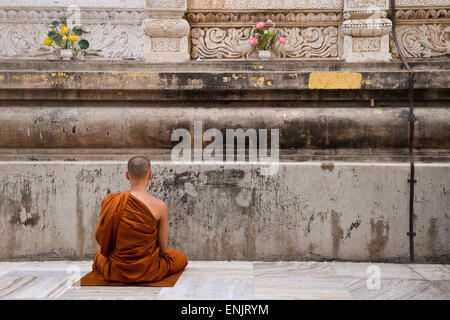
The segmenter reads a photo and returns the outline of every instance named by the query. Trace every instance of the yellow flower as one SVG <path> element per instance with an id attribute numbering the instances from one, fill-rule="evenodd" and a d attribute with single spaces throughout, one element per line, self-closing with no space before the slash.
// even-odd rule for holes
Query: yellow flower
<path id="1" fill-rule="evenodd" d="M 47 37 L 44 39 L 44 45 L 49 46 L 51 46 L 53 42 L 53 40 L 51 38 Z"/>
<path id="2" fill-rule="evenodd" d="M 69 39 L 73 42 L 78 41 L 78 36 L 74 34 L 73 34 L 69 36 Z"/>
<path id="3" fill-rule="evenodd" d="M 69 30 L 69 28 L 67 26 L 63 26 L 60 30 L 61 34 L 67 34 Z"/>
<path id="4" fill-rule="evenodd" d="M 65 41 L 67 41 L 68 37 L 67 39 L 67 36 L 64 36 L 63 39 Z"/>

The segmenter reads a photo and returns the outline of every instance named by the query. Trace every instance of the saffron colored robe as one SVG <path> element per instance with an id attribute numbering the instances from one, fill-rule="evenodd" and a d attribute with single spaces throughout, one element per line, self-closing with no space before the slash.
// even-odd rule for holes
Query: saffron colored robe
<path id="1" fill-rule="evenodd" d="M 167 249 L 166 253 L 162 254 L 158 242 L 158 221 L 152 214 L 146 205 L 128 191 L 121 193 L 111 193 L 104 198 L 101 205 L 100 218 L 96 229 L 95 236 L 100 247 L 95 256 L 92 270 L 100 274 L 106 282 L 113 281 L 125 283 L 153 282 L 158 281 L 172 274 L 183 270 L 187 264 L 187 258 L 183 252 L 173 249 Z"/>

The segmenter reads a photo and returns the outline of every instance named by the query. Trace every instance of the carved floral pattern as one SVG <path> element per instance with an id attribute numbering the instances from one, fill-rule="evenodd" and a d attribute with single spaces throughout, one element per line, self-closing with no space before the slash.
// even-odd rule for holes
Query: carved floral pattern
<path id="1" fill-rule="evenodd" d="M 235 23 L 243 25 L 252 25 L 259 21 L 265 21 L 270 19 L 280 26 L 287 24 L 306 23 L 332 23 L 339 24 L 341 21 L 341 14 L 338 12 L 297 12 L 293 11 L 287 12 L 258 12 L 250 11 L 232 12 L 187 12 L 186 17 L 191 25 L 202 24 L 209 24 L 216 23 L 221 24 Z"/>
<path id="2" fill-rule="evenodd" d="M 132 57 L 141 57 L 143 52 L 142 44 L 144 36 L 143 31 L 141 26 L 127 25 L 95 24 L 92 24 L 85 27 L 86 31 L 86 37 L 91 45 L 89 51 L 91 55 L 94 53 L 100 57 L 109 58 Z"/>
<path id="3" fill-rule="evenodd" d="M 186 0 L 147 0 L 146 3 L 146 7 L 152 9 L 156 8 L 167 9 L 171 9 L 180 8 L 182 9 L 186 7 Z"/>
<path id="4" fill-rule="evenodd" d="M 363 0 L 365 1 L 359 0 L 345 0 L 344 3 L 344 10 L 363 9 L 372 8 L 376 8 L 379 10 L 386 10 L 389 8 L 389 4 L 387 0 Z"/>
<path id="5" fill-rule="evenodd" d="M 183 19 L 146 19 L 143 23 L 144 30 L 147 35 L 154 37 L 179 37 L 188 35 L 190 29 L 189 25 L 187 21 Z"/>
<path id="6" fill-rule="evenodd" d="M 400 10 L 396 10 L 396 19 L 402 20 L 423 19 L 449 19 L 450 17 L 450 10 L 448 9 L 441 9 L 438 8 L 434 9 L 412 9 Z"/>
<path id="7" fill-rule="evenodd" d="M 411 6 L 447 6 L 449 5 L 448 0 L 396 0 L 395 3 L 396 3 L 396 7 Z"/>
<path id="8" fill-rule="evenodd" d="M 248 56 L 252 50 L 247 43 L 251 26 L 258 21 L 272 19 L 288 38 L 288 43 L 277 53 L 280 58 L 301 58 L 305 57 L 324 58 L 337 58 L 337 32 L 342 20 L 343 0 L 279 0 L 275 1 L 255 0 L 188 0 L 189 7 L 186 16 L 191 28 L 191 57 L 206 59 L 242 59 Z M 106 58 L 141 57 L 143 53 L 144 32 L 141 23 L 150 15 L 143 9 L 144 1 L 141 9 L 122 8 L 98 8 L 108 3 L 100 1 L 97 8 L 91 7 L 83 8 L 80 13 L 83 26 L 88 32 L 86 37 L 92 45 L 86 53 L 88 58 Z M 450 11 L 447 0 L 396 0 L 397 9 L 396 16 L 398 20 L 397 33 L 400 45 L 408 58 L 429 58 L 449 55 L 449 25 Z M 0 53 L 2 58 L 15 57 L 44 57 L 55 55 L 42 42 L 48 30 L 47 23 L 61 14 L 67 8 L 55 7 L 40 8 L 36 7 L 22 8 L 12 5 L 0 9 Z M 390 47 L 394 57 L 399 58 L 392 40 Z M 272 11 L 252 10 L 252 6 L 258 9 L 276 8 Z M 175 44 L 166 43 L 166 49 L 175 48 Z M 163 0 L 153 5 L 164 5 L 169 1 Z M 307 8 L 316 8 L 315 12 L 308 12 Z M 163 44 L 151 44 L 161 49 Z M 360 37 L 371 37 L 368 33 Z M 359 42 L 356 47 L 362 48 Z M 320 12 L 320 8 L 328 10 Z M 203 9 L 197 12 L 195 8 Z"/>
<path id="9" fill-rule="evenodd" d="M 179 52 L 180 50 L 180 39 L 176 38 L 168 38 L 170 39 L 162 38 L 152 38 L 152 51 L 155 52 Z"/>
<path id="10" fill-rule="evenodd" d="M 143 8 L 144 6 L 145 0 L 79 0 L 16 0 L 0 0 L 0 6 L 25 7 L 29 7 L 38 5 L 42 7 L 48 7 L 52 6 L 61 7 L 66 7 L 70 5 L 76 5 L 85 7 L 106 8 Z"/>
<path id="11" fill-rule="evenodd" d="M 188 0 L 188 8 L 191 9 L 331 9 L 342 8 L 343 4 L 343 0 Z"/>
<path id="12" fill-rule="evenodd" d="M 198 58 L 205 59 L 240 59 L 247 58 L 253 49 L 248 44 L 251 28 L 216 28 L 194 28 L 191 32 L 191 39 L 192 47 L 191 56 L 194 60 Z M 328 26 L 330 27 L 312 27 L 302 28 L 298 27 L 290 28 L 282 28 L 278 29 L 288 38 L 286 45 L 280 47 L 279 54 L 280 58 L 298 58 L 302 57 L 313 58 L 336 57 L 338 53 L 337 46 L 337 38 L 338 32 L 337 27 Z"/>
<path id="13" fill-rule="evenodd" d="M 113 58 L 132 57 L 141 57 L 143 50 L 142 45 L 144 36 L 142 28 L 142 20 L 148 15 L 142 10 L 112 10 L 84 9 L 80 12 L 86 39 L 90 42 L 90 47 L 86 53 L 87 57 Z M 56 56 L 52 49 L 43 45 L 43 41 L 48 31 L 48 22 L 60 17 L 65 8 L 44 9 L 32 8 L 25 10 L 18 8 L 0 9 L 0 49 L 1 57 L 41 57 Z"/>
<path id="14" fill-rule="evenodd" d="M 288 39 L 286 45 L 281 47 L 281 57 L 292 58 L 304 57 L 309 58 L 317 57 L 315 58 L 337 57 L 338 53 L 337 44 L 338 28 L 330 26 L 328 27 L 319 27 L 297 28 L 286 28 L 282 31 L 287 39 Z"/>
<path id="15" fill-rule="evenodd" d="M 148 14 L 143 10 L 130 9 L 116 10 L 111 10 L 113 9 L 106 10 L 87 8 L 83 8 L 80 12 L 80 19 L 82 23 L 98 22 L 119 23 L 140 23 Z M 22 8 L 8 8 L 0 9 L 0 22 L 27 22 L 34 21 L 43 23 L 53 19 L 58 19 L 62 15 L 66 15 L 64 11 L 68 8 L 30 8 L 25 10 Z"/>
<path id="16" fill-rule="evenodd" d="M 244 57 L 250 53 L 251 48 L 248 44 L 248 39 L 250 35 L 251 28 L 231 28 L 223 29 L 214 27 L 212 28 L 195 28 L 191 30 L 191 43 L 192 45 L 191 56 L 194 60 L 198 58 L 205 59 L 239 59 Z"/>
<path id="17" fill-rule="evenodd" d="M 447 55 L 450 55 L 450 41 L 446 38 L 446 34 L 450 33 L 450 26 L 445 27 L 437 24 L 432 24 L 426 25 L 424 24 L 415 26 L 409 25 L 396 26 L 396 32 L 399 44 L 403 54 L 408 58 L 429 58 Z M 393 55 L 399 59 L 399 56 L 394 43 L 391 38 L 391 46 Z"/>
<path id="18" fill-rule="evenodd" d="M 47 55 L 51 53 L 48 47 L 44 47 L 42 40 L 44 39 L 48 31 L 46 25 L 23 24 L 17 25 L 2 23 L 0 25 L 0 54 L 2 57 L 21 56 L 32 56 Z"/>
<path id="19" fill-rule="evenodd" d="M 381 42 L 379 37 L 369 37 L 365 38 L 353 38 L 353 44 L 352 42 L 354 52 L 373 52 L 380 51 L 381 49 Z"/>

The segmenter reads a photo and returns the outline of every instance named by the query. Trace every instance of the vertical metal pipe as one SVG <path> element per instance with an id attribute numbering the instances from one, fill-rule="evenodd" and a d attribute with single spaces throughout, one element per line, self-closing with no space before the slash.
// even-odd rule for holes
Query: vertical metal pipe
<path id="1" fill-rule="evenodd" d="M 414 262 L 414 238 L 415 234 L 414 229 L 414 185 L 417 181 L 415 178 L 415 172 L 413 152 L 414 132 L 415 117 L 414 114 L 414 87 L 415 75 L 414 70 L 411 69 L 405 59 L 398 43 L 395 27 L 396 27 L 395 20 L 395 0 L 390 0 L 391 6 L 392 33 L 394 42 L 398 53 L 402 61 L 409 73 L 409 79 L 408 83 L 409 87 L 408 95 L 409 101 L 409 150 L 410 174 L 408 181 L 410 185 L 409 218 L 409 232 L 406 234 L 409 236 L 410 250 L 410 262 Z"/>
<path id="2" fill-rule="evenodd" d="M 414 229 L 414 187 L 416 182 L 415 175 L 415 170 L 413 152 L 414 128 L 415 120 L 414 111 L 413 113 L 414 85 L 415 73 L 411 71 L 409 79 L 409 122 L 410 126 L 409 143 L 409 149 L 410 171 L 410 177 L 409 181 L 410 185 L 410 192 L 409 215 L 409 231 L 408 233 L 410 245 L 410 262 L 414 262 L 414 238 L 415 234 Z"/>

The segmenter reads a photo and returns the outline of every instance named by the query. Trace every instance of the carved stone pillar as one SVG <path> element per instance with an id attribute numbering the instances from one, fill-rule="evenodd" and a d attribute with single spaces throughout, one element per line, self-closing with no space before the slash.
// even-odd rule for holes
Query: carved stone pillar
<path id="1" fill-rule="evenodd" d="M 189 49 L 189 34 L 190 30 L 189 23 L 182 17 L 187 9 L 187 0 L 146 0 L 146 9 L 150 18 L 143 21 L 143 26 L 145 34 L 144 47 L 144 60 L 151 63 L 173 63 L 182 62 L 190 60 Z"/>
<path id="2" fill-rule="evenodd" d="M 389 33 L 391 32 L 392 24 L 391 20 L 386 18 L 387 12 L 389 9 L 389 0 L 344 0 L 344 21 L 342 25 L 343 45 L 343 58 L 348 62 L 359 62 L 388 61 L 392 59 L 389 48 Z"/>

